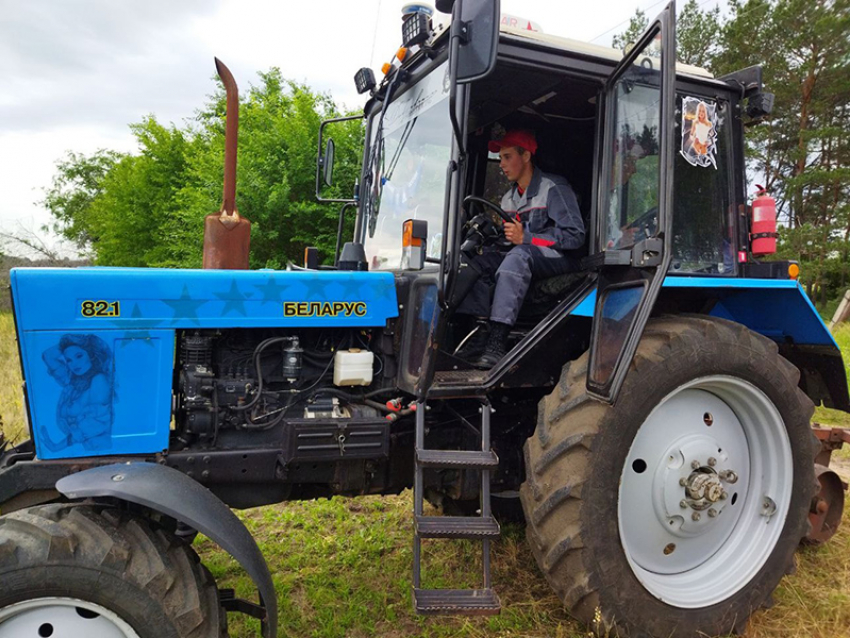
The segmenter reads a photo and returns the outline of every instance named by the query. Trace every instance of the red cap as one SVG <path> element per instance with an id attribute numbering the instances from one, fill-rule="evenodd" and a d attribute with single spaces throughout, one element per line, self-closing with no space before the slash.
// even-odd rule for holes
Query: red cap
<path id="1" fill-rule="evenodd" d="M 501 148 L 507 146 L 518 146 L 528 151 L 533 155 L 537 149 L 537 144 L 535 136 L 533 132 L 524 130 L 511 130 L 506 133 L 505 136 L 498 140 L 489 141 L 488 148 L 491 153 L 498 153 Z"/>

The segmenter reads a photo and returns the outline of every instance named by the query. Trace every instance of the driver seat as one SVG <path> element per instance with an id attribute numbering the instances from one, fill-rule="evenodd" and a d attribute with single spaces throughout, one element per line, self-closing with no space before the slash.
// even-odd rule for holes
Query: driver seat
<path id="1" fill-rule="evenodd" d="M 587 272 L 581 270 L 547 278 L 533 280 L 519 313 L 517 324 L 525 326 L 530 324 L 535 325 L 547 315 L 564 299 L 568 296 L 570 292 L 581 284 L 587 278 Z"/>

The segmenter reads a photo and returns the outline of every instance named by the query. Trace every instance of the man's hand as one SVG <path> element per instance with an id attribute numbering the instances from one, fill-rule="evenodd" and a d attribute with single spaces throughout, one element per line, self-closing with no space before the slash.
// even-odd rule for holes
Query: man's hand
<path id="1" fill-rule="evenodd" d="M 516 245 L 519 245 L 523 243 L 523 226 L 521 222 L 517 220 L 510 222 L 504 221 L 504 230 L 506 238 L 512 243 Z"/>

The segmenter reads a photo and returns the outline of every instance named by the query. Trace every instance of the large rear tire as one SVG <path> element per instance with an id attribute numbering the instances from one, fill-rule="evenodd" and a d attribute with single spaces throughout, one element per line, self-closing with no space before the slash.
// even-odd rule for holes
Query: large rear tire
<path id="1" fill-rule="evenodd" d="M 808 528 L 808 509 L 816 487 L 813 459 L 816 443 L 809 427 L 813 403 L 798 389 L 799 371 L 779 355 L 776 344 L 736 323 L 694 316 L 655 319 L 648 324 L 616 405 L 609 407 L 586 394 L 587 354 L 565 367 L 558 387 L 540 403 L 536 433 L 525 443 L 526 479 L 521 490 L 531 548 L 543 573 L 574 617 L 623 637 L 691 638 L 741 632 L 752 612 L 767 604 L 778 582 L 794 567 L 794 552 Z"/>
<path id="2" fill-rule="evenodd" d="M 220 605 L 214 580 L 189 545 L 143 519 L 103 506 L 76 504 L 52 504 L 28 508 L 0 518 L 0 638 L 36 638 L 40 636 L 100 638 L 223 638 L 227 636 L 226 615 Z"/>

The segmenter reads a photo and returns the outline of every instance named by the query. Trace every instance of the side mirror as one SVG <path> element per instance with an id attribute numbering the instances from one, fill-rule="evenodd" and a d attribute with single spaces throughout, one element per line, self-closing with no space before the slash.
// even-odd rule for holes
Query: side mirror
<path id="1" fill-rule="evenodd" d="M 326 203 L 356 203 L 357 199 L 328 198 L 322 197 L 322 187 L 332 186 L 332 180 L 334 165 L 335 146 L 332 138 L 324 134 L 326 126 L 356 121 L 363 122 L 364 116 L 361 114 L 351 115 L 324 120 L 319 127 L 316 154 L 315 193 L 317 202 Z M 341 135 L 344 140 L 355 131 L 343 129 L 337 129 L 338 137 Z"/>
<path id="2" fill-rule="evenodd" d="M 452 35 L 458 33 L 461 38 L 458 50 L 457 80 L 459 84 L 469 83 L 482 78 L 489 74 L 495 67 L 500 25 L 500 0 L 457 0 L 453 6 Z"/>
<path id="3" fill-rule="evenodd" d="M 322 173 L 325 186 L 332 186 L 332 178 L 334 159 L 335 145 L 332 138 L 328 138 L 326 145 L 324 156 L 323 156 L 321 161 L 323 173 Z"/>

